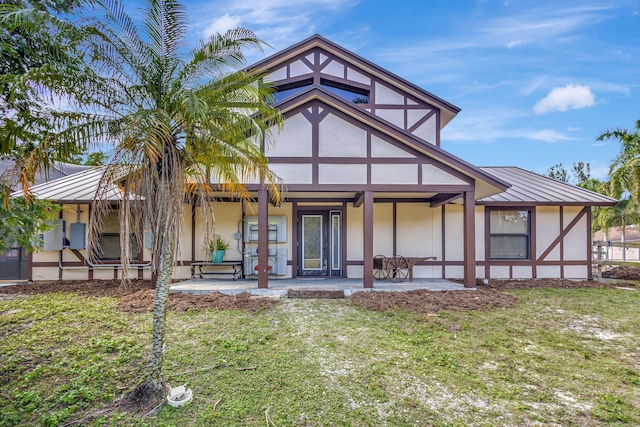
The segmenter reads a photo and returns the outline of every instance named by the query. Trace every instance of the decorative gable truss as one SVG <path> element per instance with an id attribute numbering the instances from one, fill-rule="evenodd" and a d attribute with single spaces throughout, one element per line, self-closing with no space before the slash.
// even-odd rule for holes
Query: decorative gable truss
<path id="1" fill-rule="evenodd" d="M 258 65 L 265 66 L 267 73 L 267 80 L 273 83 L 279 91 L 275 98 L 279 102 L 300 91 L 313 85 L 320 86 L 342 97 L 400 129 L 411 134 L 425 142 L 440 147 L 441 110 L 435 101 L 431 104 L 401 88 L 401 79 L 395 86 L 388 76 L 376 75 L 375 69 L 366 70 L 359 62 L 359 58 L 346 51 L 334 52 L 328 51 L 332 46 L 315 46 L 303 50 L 294 55 L 271 64 L 269 58 Z M 318 38 L 322 43 L 326 40 Z"/>
<path id="2" fill-rule="evenodd" d="M 303 103 L 285 112 L 286 124 L 281 133 L 274 129 L 277 144 L 265 147 L 272 169 L 287 182 L 288 189 L 292 191 L 361 191 L 365 190 L 419 192 L 425 201 L 439 193 L 459 193 L 473 187 L 473 179 L 446 165 L 416 150 L 363 122 L 316 98 Z"/>

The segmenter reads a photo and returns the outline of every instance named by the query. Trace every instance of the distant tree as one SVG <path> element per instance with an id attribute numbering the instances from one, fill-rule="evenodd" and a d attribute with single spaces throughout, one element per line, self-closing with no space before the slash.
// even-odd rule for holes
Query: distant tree
<path id="1" fill-rule="evenodd" d="M 87 154 L 87 157 L 83 164 L 89 166 L 97 166 L 104 165 L 108 159 L 107 155 L 101 151 L 94 151 L 92 152 Z"/>
<path id="2" fill-rule="evenodd" d="M 581 161 L 573 164 L 572 169 L 572 175 L 576 181 L 576 185 L 589 181 L 591 178 L 591 171 L 590 164 Z"/>
<path id="3" fill-rule="evenodd" d="M 598 141 L 614 139 L 619 141 L 621 145 L 618 155 L 611 163 L 609 173 L 612 192 L 621 194 L 628 190 L 630 196 L 636 204 L 640 203 L 640 120 L 637 120 L 634 130 L 620 129 L 621 128 L 609 130 L 601 134 L 597 139 Z"/>
<path id="4" fill-rule="evenodd" d="M 563 163 L 558 163 L 548 169 L 545 175 L 552 178 L 565 183 L 568 183 L 569 179 L 567 169 L 561 164 Z"/>

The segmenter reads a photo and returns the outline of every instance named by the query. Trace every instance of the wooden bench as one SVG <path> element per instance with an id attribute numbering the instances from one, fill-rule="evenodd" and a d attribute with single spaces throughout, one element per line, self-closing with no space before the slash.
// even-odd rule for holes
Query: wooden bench
<path id="1" fill-rule="evenodd" d="M 232 275 L 234 281 L 242 276 L 242 261 L 223 261 L 219 263 L 215 263 L 208 261 L 204 261 L 202 262 L 195 262 L 191 264 L 191 275 L 192 279 L 200 278 L 201 280 L 204 276 L 223 275 Z M 210 269 L 216 269 L 217 271 L 211 271 Z M 228 271 L 219 271 L 221 269 L 224 269 Z M 204 268 L 209 269 L 208 271 L 202 269 Z M 198 271 L 196 272 L 196 267 Z"/>

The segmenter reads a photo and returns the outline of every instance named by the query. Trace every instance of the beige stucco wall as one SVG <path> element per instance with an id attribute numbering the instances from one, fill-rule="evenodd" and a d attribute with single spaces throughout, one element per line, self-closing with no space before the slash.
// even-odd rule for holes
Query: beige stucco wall
<path id="1" fill-rule="evenodd" d="M 536 208 L 536 240 L 537 246 L 535 251 L 536 255 L 536 258 L 540 257 L 550 244 L 556 239 L 560 232 L 559 213 L 561 208 L 557 207 L 548 207 L 545 206 Z M 560 250 L 558 246 L 550 252 L 546 259 L 549 260 L 560 260 Z"/>
<path id="2" fill-rule="evenodd" d="M 442 247 L 442 207 L 430 208 L 427 203 L 399 203 L 396 208 L 396 253 L 410 257 L 435 256 L 439 260 L 462 262 L 464 258 L 463 245 L 463 206 L 450 204 L 445 206 L 445 254 Z M 211 204 L 215 218 L 215 226 L 210 224 L 211 231 L 232 244 L 225 258 L 234 261 L 243 259 L 234 235 L 238 230 L 238 223 L 242 216 L 242 205 L 238 202 L 215 202 Z M 374 255 L 393 256 L 393 203 L 374 203 Z M 537 207 L 536 212 L 536 239 L 538 243 L 533 252 L 539 257 L 560 233 L 560 209 L 556 207 Z M 349 202 L 346 209 L 346 229 L 347 261 L 359 263 L 363 262 L 363 206 L 355 208 Z M 583 261 L 587 253 L 587 220 L 584 216 L 565 237 L 563 257 L 565 261 Z M 567 265 L 560 269 L 560 244 L 544 259 L 558 264 L 537 265 L 536 276 L 540 278 L 549 277 L 584 278 L 588 276 L 587 266 Z M 292 245 L 292 234 L 296 232 L 291 203 L 284 203 L 278 208 L 269 205 L 269 216 L 285 216 L 287 223 L 287 240 L 276 245 L 280 248 L 286 248 L 288 265 L 292 262 L 295 255 Z M 489 268 L 490 278 L 530 278 L 534 275 L 532 266 L 514 263 L 511 267 L 491 264 Z M 199 261 L 209 260 L 202 207 L 197 207 L 196 211 L 195 232 L 196 238 L 194 260 Z M 191 208 L 186 204 L 181 228 L 179 260 L 191 262 Z M 484 206 L 477 206 L 475 215 L 476 237 L 476 259 L 480 262 L 485 260 Z M 58 280 L 58 266 L 34 267 L 33 280 Z M 416 266 L 413 273 L 416 278 L 429 277 L 442 278 L 442 266 Z M 62 276 L 64 280 L 87 280 L 88 268 L 63 269 Z M 58 263 L 59 251 L 42 251 L 33 255 L 33 262 Z M 581 211 L 581 207 L 564 207 L 563 212 L 563 227 L 567 226 Z M 77 221 L 77 205 L 65 206 L 62 216 L 68 225 Z M 444 277 L 455 278 L 462 277 L 464 272 L 462 265 L 446 265 Z M 94 279 L 113 279 L 113 267 L 104 269 L 94 269 Z M 362 278 L 363 265 L 348 265 L 346 272 L 349 278 Z M 185 279 L 191 274 L 189 266 L 176 266 L 174 278 Z M 66 248 L 62 253 L 64 263 L 79 261 L 77 257 Z M 300 206 L 341 206 L 333 202 L 301 202 Z M 81 205 L 80 222 L 88 223 L 88 205 Z M 257 203 L 246 205 L 246 215 L 257 215 Z M 485 277 L 485 266 L 476 266 L 476 277 Z M 144 260 L 150 260 L 150 250 L 144 249 Z M 290 264 L 284 277 L 292 277 Z M 133 269 L 129 276 L 137 278 L 137 269 Z M 144 273 L 145 278 L 151 277 L 147 268 Z"/>

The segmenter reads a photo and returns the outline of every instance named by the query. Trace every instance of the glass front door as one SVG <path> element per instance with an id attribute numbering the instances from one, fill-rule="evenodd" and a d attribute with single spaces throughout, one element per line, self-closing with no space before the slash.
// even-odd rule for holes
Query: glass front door
<path id="1" fill-rule="evenodd" d="M 342 233 L 341 216 L 341 211 L 307 211 L 298 213 L 298 267 L 297 276 L 304 276 L 323 277 L 330 276 L 341 276 Z"/>

